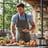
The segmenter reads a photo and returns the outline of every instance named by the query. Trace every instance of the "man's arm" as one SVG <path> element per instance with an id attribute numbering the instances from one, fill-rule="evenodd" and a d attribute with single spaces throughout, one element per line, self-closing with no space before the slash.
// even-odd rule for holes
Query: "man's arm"
<path id="1" fill-rule="evenodd" d="M 34 22 L 29 23 L 31 24 L 32 28 L 28 30 L 31 31 L 33 32 L 35 28 L 35 26 Z"/>
<path id="2" fill-rule="evenodd" d="M 31 24 L 32 28 L 31 29 L 27 29 L 21 30 L 24 32 L 28 32 L 32 31 L 33 32 L 35 28 L 35 26 L 34 22 L 29 23 Z"/>
<path id="3" fill-rule="evenodd" d="M 12 24 L 11 22 L 11 33 L 13 41 L 15 42 L 16 40 L 14 29 L 15 29 L 15 24 Z"/>

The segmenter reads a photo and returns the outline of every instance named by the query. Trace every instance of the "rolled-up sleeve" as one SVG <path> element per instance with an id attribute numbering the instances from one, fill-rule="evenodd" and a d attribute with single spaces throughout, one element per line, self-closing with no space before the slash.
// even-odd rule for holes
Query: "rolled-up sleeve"
<path id="1" fill-rule="evenodd" d="M 29 18 L 29 23 L 33 22 L 33 16 L 30 15 Z"/>
<path id="2" fill-rule="evenodd" d="M 15 16 L 12 16 L 11 21 L 12 24 L 16 24 L 16 20 Z"/>

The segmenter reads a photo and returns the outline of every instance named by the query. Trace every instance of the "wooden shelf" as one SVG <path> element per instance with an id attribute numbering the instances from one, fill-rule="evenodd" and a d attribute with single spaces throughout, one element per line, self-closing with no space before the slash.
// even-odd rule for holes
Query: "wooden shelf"
<path id="1" fill-rule="evenodd" d="M 48 14 L 48 11 L 43 11 L 43 12 Z"/>
<path id="2" fill-rule="evenodd" d="M 38 24 L 36 25 L 41 26 L 41 24 Z M 43 27 L 44 27 L 48 25 L 43 25 Z"/>
<path id="3" fill-rule="evenodd" d="M 44 11 L 42 12 L 48 14 L 48 10 Z M 36 12 L 41 12 L 38 10 L 36 10 Z"/>
<path id="4" fill-rule="evenodd" d="M 48 20 L 48 17 L 43 17 L 43 19 Z M 41 19 L 41 17 L 38 17 L 38 19 Z"/>

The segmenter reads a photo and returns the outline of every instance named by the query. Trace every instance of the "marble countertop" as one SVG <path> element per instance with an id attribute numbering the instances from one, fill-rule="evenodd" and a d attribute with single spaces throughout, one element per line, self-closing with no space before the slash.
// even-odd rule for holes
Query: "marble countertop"
<path id="1" fill-rule="evenodd" d="M 48 48 L 48 46 L 44 46 L 32 47 L 25 47 L 13 46 L 0 46 L 0 48 Z"/>

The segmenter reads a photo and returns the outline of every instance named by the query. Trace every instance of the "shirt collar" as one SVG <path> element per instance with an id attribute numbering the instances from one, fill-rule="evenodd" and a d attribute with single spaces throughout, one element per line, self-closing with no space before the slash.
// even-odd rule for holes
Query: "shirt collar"
<path id="1" fill-rule="evenodd" d="M 25 13 L 22 15 L 19 14 L 19 16 L 24 16 L 25 14 Z"/>

